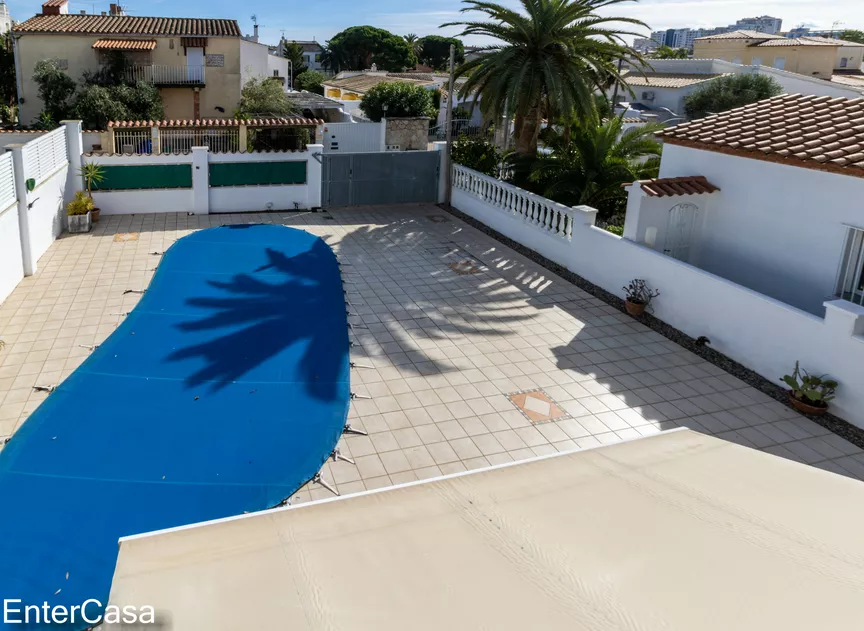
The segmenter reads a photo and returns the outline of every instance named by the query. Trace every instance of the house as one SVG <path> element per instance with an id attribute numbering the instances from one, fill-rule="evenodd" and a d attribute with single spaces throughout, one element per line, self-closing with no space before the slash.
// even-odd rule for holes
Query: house
<path id="1" fill-rule="evenodd" d="M 324 81 L 323 86 L 327 97 L 344 101 L 360 101 L 368 90 L 382 83 L 409 83 L 424 86 L 432 86 L 434 82 L 425 78 L 407 78 L 404 73 L 396 73 L 401 76 L 393 76 L 386 72 L 376 72 L 370 71 L 346 76 L 347 73 L 341 73 L 335 77 Z"/>
<path id="2" fill-rule="evenodd" d="M 834 75 L 830 81 L 764 66 L 749 66 L 716 59 L 685 59 L 681 60 L 651 60 L 652 71 L 644 72 L 631 68 L 623 73 L 625 81 L 632 91 L 632 96 L 619 89 L 617 95 L 619 105 L 628 107 L 631 113 L 638 111 L 644 116 L 664 122 L 672 117 L 685 117 L 684 103 L 685 97 L 719 77 L 741 74 L 757 74 L 767 76 L 779 83 L 785 93 L 803 93 L 823 96 L 855 98 L 864 93 L 864 75 L 858 76 L 850 71 Z M 609 97 L 615 90 L 608 90 Z"/>
<path id="3" fill-rule="evenodd" d="M 31 72 L 38 60 L 53 58 L 77 83 L 85 72 L 98 70 L 113 52 L 121 52 L 131 64 L 129 79 L 153 83 L 158 87 L 163 100 L 166 118 L 187 119 L 229 115 L 238 105 L 244 72 L 241 59 L 241 32 L 236 21 L 228 19 L 184 18 L 127 16 L 118 5 L 111 5 L 110 15 L 69 14 L 67 0 L 47 0 L 42 6 L 42 12 L 13 28 L 21 122 L 27 124 L 37 118 L 43 107 Z M 273 75 L 267 64 L 252 72 Z"/>
<path id="4" fill-rule="evenodd" d="M 322 59 L 324 50 L 322 45 L 315 41 L 303 41 L 282 39 L 277 46 L 271 46 L 272 52 L 279 57 L 284 56 L 285 45 L 290 42 L 298 44 L 301 48 L 303 52 L 303 60 L 308 69 L 320 72 L 324 72 L 325 70 L 322 64 Z"/>
<path id="5" fill-rule="evenodd" d="M 781 36 L 746 30 L 736 30 L 730 32 L 694 39 L 694 57 L 702 59 L 719 59 L 745 65 L 763 65 L 804 75 L 825 79 L 830 79 L 834 71 L 839 49 L 843 46 L 839 40 L 817 37 L 786 38 Z"/>
<path id="6" fill-rule="evenodd" d="M 864 199 L 864 99 L 793 94 L 783 95 L 716 115 L 671 127 L 658 134 L 664 143 L 659 179 L 634 183 L 629 188 L 625 237 L 814 315 L 822 315 L 825 300 L 839 298 L 864 306 L 864 220 L 860 201 Z"/>
<path id="7" fill-rule="evenodd" d="M 268 77 L 276 80 L 283 84 L 286 92 L 291 88 L 290 84 L 291 70 L 288 59 L 270 52 L 273 47 L 245 38 L 240 41 L 240 64 L 241 76 L 240 80 L 241 86 L 251 79 L 257 77 Z"/>

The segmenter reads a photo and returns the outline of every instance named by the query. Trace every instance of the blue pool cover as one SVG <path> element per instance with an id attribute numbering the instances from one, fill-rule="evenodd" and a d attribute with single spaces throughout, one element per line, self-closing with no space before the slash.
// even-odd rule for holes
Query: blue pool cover
<path id="1" fill-rule="evenodd" d="M 79 605 L 93 597 L 106 604 L 115 565 L 119 537 L 274 507 L 317 473 L 335 446 L 345 425 L 350 397 L 347 316 L 339 267 L 332 251 L 318 236 L 279 225 L 237 225 L 201 230 L 179 240 L 165 254 L 143 298 L 117 329 L 29 418 L 0 453 L 0 599 L 19 599 L 25 604 Z"/>

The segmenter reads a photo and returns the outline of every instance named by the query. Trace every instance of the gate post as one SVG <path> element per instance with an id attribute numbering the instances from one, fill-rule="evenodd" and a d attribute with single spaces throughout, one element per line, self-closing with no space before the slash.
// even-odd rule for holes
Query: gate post
<path id="1" fill-rule="evenodd" d="M 192 211 L 196 214 L 209 214 L 209 149 L 205 146 L 194 146 L 192 150 Z"/>
<path id="2" fill-rule="evenodd" d="M 322 206 L 322 184 L 323 171 L 321 162 L 324 158 L 323 151 L 323 145 L 319 144 L 307 145 L 307 204 L 310 209 L 320 209 Z"/>

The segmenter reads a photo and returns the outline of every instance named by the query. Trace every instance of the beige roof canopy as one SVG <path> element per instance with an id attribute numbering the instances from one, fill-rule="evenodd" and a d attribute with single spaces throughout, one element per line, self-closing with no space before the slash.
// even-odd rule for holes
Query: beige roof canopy
<path id="1" fill-rule="evenodd" d="M 565 454 L 393 488 L 122 540 L 110 600 L 114 605 L 151 605 L 174 631 L 233 631 L 238 629 L 455 630 L 708 631 L 798 631 L 858 629 L 864 619 L 864 483 L 686 430 L 591 450 Z"/>

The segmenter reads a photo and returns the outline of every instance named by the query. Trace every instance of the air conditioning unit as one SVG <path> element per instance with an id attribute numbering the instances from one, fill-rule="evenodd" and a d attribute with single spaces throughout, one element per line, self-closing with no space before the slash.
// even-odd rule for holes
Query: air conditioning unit
<path id="1" fill-rule="evenodd" d="M 652 91 L 644 91 L 646 92 L 642 92 L 641 98 L 642 100 L 653 101 L 655 98 L 655 93 Z"/>

